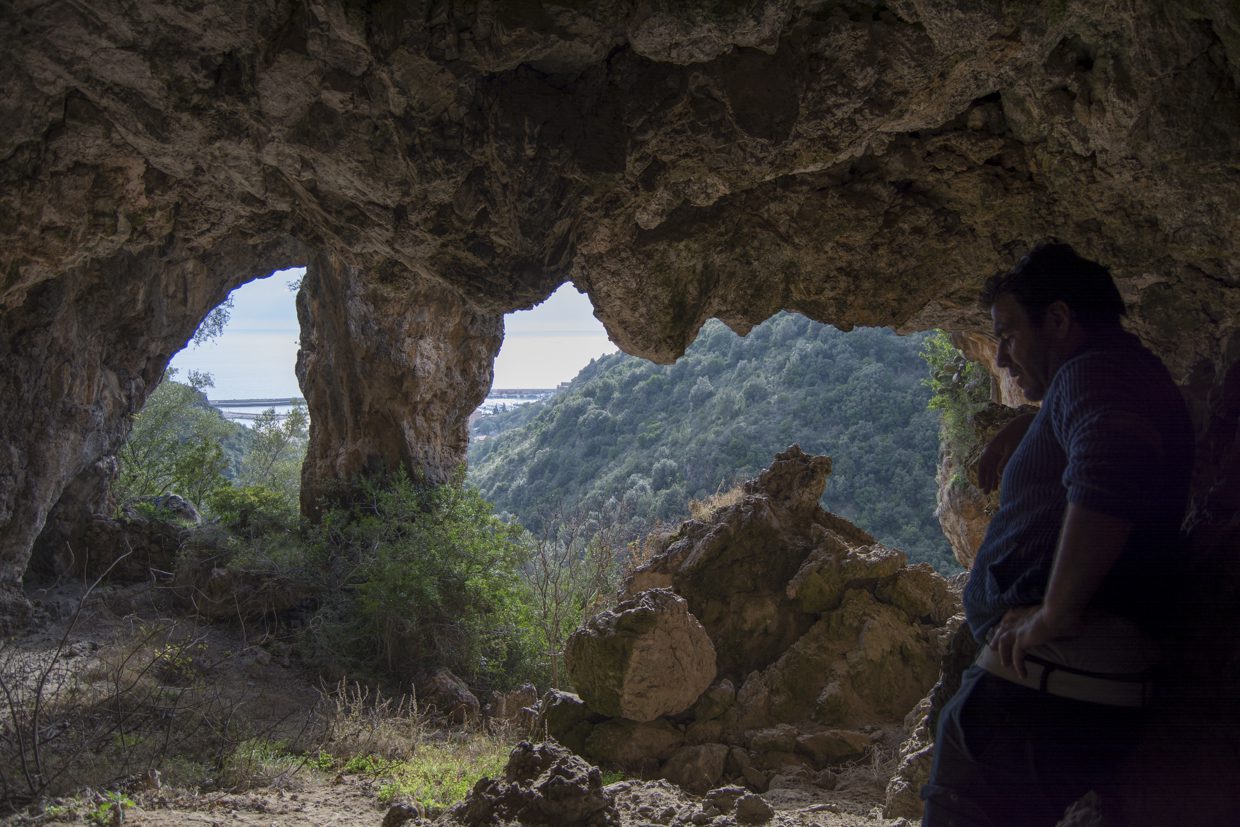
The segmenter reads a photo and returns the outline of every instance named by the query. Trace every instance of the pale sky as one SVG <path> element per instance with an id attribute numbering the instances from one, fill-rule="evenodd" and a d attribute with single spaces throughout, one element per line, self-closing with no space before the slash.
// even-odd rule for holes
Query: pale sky
<path id="1" fill-rule="evenodd" d="M 216 384 L 207 392 L 211 399 L 300 397 L 294 370 L 299 336 L 294 293 L 288 287 L 302 277 L 305 269 L 297 268 L 252 281 L 233 291 L 234 307 L 222 337 L 199 347 L 190 346 L 176 355 L 171 363 L 182 380 L 189 369 L 211 372 Z M 550 388 L 573 378 L 591 359 L 617 350 L 594 317 L 588 298 L 567 283 L 536 308 L 507 315 L 505 340 L 495 364 L 494 388 Z"/>

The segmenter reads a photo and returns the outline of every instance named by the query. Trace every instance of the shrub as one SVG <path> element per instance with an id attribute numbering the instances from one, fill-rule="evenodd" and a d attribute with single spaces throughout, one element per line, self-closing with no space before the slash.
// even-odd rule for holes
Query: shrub
<path id="1" fill-rule="evenodd" d="M 324 517 L 316 550 L 318 570 L 324 577 L 324 605 L 316 617 L 313 640 L 321 649 L 319 655 L 346 669 L 409 679 L 417 672 L 444 665 L 472 684 L 497 686 L 513 684 L 531 676 L 535 645 L 531 631 L 529 594 L 519 572 L 531 552 L 522 529 L 499 520 L 477 491 L 458 480 L 440 486 L 415 482 L 402 472 L 381 481 L 362 480 L 353 507 L 332 509 Z"/>
<path id="2" fill-rule="evenodd" d="M 296 525 L 298 515 L 295 503 L 290 501 L 286 494 L 260 485 L 249 485 L 239 487 L 225 486 L 214 490 L 208 495 L 206 503 L 211 512 L 226 529 L 244 537 L 252 538 L 265 534 L 286 530 Z"/>
<path id="3" fill-rule="evenodd" d="M 990 377 L 984 366 L 970 360 L 952 344 L 949 337 L 940 330 L 925 339 L 921 354 L 929 369 L 930 377 L 923 382 L 934 392 L 928 407 L 939 411 L 941 419 L 941 438 L 943 446 L 952 456 L 965 457 L 972 451 L 978 438 L 972 423 L 973 416 L 990 401 Z"/>

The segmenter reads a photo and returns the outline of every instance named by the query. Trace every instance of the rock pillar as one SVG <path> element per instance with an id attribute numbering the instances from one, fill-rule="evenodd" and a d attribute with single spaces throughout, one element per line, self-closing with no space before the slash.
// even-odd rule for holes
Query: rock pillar
<path id="1" fill-rule="evenodd" d="M 401 468 L 435 482 L 447 480 L 466 459 L 468 417 L 484 399 L 492 382 L 494 358 L 503 339 L 502 314 L 480 310 L 440 280 L 415 273 L 394 262 L 361 267 L 325 253 L 310 263 L 297 301 L 302 333 L 296 372 L 311 415 L 310 442 L 302 477 L 302 512 L 314 518 L 326 496 L 358 475 L 382 473 Z"/>
<path id="2" fill-rule="evenodd" d="M 114 469 L 110 459 L 129 433 L 130 414 L 139 409 L 161 378 L 171 356 L 184 344 L 202 318 L 238 281 L 239 261 L 263 261 L 261 253 L 240 246 L 207 262 L 153 253 L 140 256 L 121 254 L 0 297 L 0 471 L 0 630 L 21 622 L 26 604 L 18 591 L 35 543 L 56 506 L 58 532 L 106 502 L 106 489 Z"/>

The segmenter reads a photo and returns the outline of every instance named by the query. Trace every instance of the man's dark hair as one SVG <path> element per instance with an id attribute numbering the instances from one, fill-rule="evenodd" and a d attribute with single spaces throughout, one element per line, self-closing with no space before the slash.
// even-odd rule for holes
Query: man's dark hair
<path id="1" fill-rule="evenodd" d="M 1066 304 L 1084 327 L 1091 328 L 1119 326 L 1120 317 L 1127 313 L 1123 301 L 1107 267 L 1081 257 L 1066 243 L 1047 243 L 1035 247 L 1010 271 L 991 276 L 985 283 L 980 298 L 982 307 L 989 312 L 999 295 L 1011 294 L 1034 324 L 1041 324 L 1048 306 L 1060 299 Z"/>

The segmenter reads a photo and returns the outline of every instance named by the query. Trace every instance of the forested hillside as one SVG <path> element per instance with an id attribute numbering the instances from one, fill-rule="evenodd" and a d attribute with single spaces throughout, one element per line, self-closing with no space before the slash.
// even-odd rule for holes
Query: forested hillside
<path id="1" fill-rule="evenodd" d="M 661 366 L 619 353 L 595 360 L 555 399 L 480 418 L 472 431 L 469 477 L 498 510 L 510 512 L 535 533 L 563 516 L 601 526 L 621 521 L 627 538 L 638 536 L 659 521 L 676 522 L 687 517 L 689 500 L 704 498 L 756 474 L 781 450 L 796 441 L 807 451 L 833 456 L 834 469 L 823 498 L 824 507 L 861 525 L 882 541 L 946 572 L 958 570 L 935 518 L 935 470 L 938 447 L 938 414 L 928 409 L 927 366 L 918 355 L 926 334 L 902 337 L 881 329 L 859 329 L 846 333 L 796 315 L 781 313 L 742 338 L 714 320 L 705 326 L 697 341 L 675 365 Z"/>

